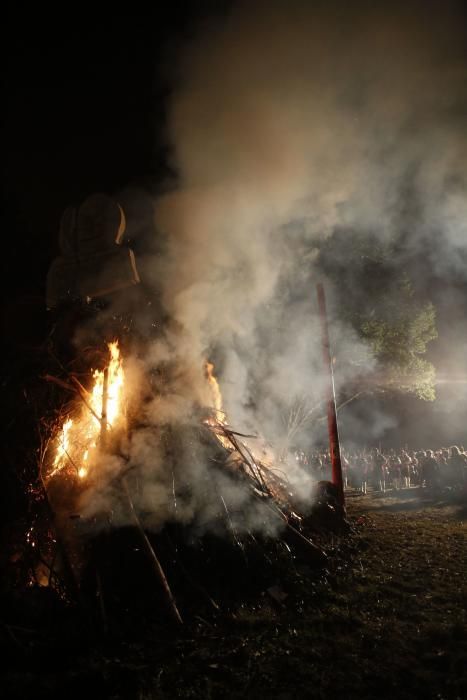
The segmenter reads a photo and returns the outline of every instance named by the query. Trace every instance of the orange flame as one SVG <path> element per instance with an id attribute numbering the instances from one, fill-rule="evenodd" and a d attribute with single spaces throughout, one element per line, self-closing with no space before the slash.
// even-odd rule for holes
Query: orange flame
<path id="1" fill-rule="evenodd" d="M 212 405 L 215 410 L 215 415 L 207 419 L 206 423 L 214 428 L 217 426 L 219 428 L 227 424 L 226 416 L 223 407 L 223 402 L 222 395 L 218 381 L 214 374 L 214 365 L 207 360 L 205 365 L 206 377 L 210 390 Z M 231 450 L 232 446 L 229 440 L 219 431 L 214 431 L 218 440 L 226 449 Z"/>
<path id="2" fill-rule="evenodd" d="M 123 401 L 124 373 L 122 361 L 117 341 L 108 344 L 110 359 L 107 369 L 106 405 L 104 407 L 104 397 L 105 371 L 95 370 L 93 374 L 94 384 L 85 404 L 83 403 L 76 418 L 69 417 L 63 424 L 55 441 L 55 454 L 51 470 L 47 477 L 49 479 L 66 468 L 71 466 L 80 479 L 84 479 L 90 472 L 97 456 L 103 423 L 105 420 L 105 428 L 112 428 L 117 424 L 122 415 Z"/>
<path id="3" fill-rule="evenodd" d="M 220 422 L 224 422 L 223 417 L 224 413 L 223 408 L 223 403 L 222 396 L 219 384 L 213 372 L 214 368 L 214 365 L 208 361 L 206 363 L 206 375 L 210 388 L 213 405 L 215 409 L 217 415 L 216 417 Z"/>

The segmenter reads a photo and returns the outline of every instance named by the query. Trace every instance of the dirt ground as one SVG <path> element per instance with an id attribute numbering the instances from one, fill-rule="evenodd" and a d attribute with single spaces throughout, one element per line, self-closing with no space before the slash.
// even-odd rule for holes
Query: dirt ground
<path id="1" fill-rule="evenodd" d="M 322 540 L 330 559 L 326 569 L 318 573 L 304 564 L 293 566 L 255 598 L 213 618 L 199 616 L 179 635 L 151 625 L 130 638 L 83 643 L 80 634 L 42 638 L 37 630 L 8 629 L 8 668 L 3 683 L 3 698 L 81 697 L 150 700 L 158 698 L 280 698 L 284 700 L 299 698 L 467 698 L 467 504 L 465 495 L 453 493 L 429 494 L 426 489 L 414 489 L 362 496 L 350 491 L 347 495 L 347 508 L 352 530 L 346 536 L 329 535 Z"/>

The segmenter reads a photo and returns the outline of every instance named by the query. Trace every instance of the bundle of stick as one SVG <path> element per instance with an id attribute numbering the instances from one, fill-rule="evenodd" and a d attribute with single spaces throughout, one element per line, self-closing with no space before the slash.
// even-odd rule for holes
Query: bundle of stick
<path id="1" fill-rule="evenodd" d="M 243 489 L 249 502 L 257 502 L 269 523 L 269 537 L 275 537 L 297 556 L 317 566 L 326 562 L 326 553 L 303 532 L 302 519 L 297 513 L 293 495 L 284 474 L 257 459 L 244 440 L 255 437 L 236 432 L 217 417 L 214 411 L 200 417 L 199 424 L 181 427 L 165 426 L 159 437 L 166 453 L 167 469 L 171 470 L 173 481 L 173 523 L 177 523 L 177 498 L 182 498 L 180 490 L 192 488 L 183 471 L 183 460 L 177 458 L 178 445 L 184 440 L 189 445 L 202 442 L 211 454 L 212 467 Z M 194 589 L 215 609 L 219 607 L 211 595 L 182 561 L 181 550 L 186 551 L 185 542 L 190 539 L 203 539 L 210 528 L 206 523 L 202 534 L 186 536 L 191 523 L 183 523 L 184 534 L 180 537 L 180 526 L 175 531 L 170 522 L 155 536 L 151 533 L 144 512 L 138 504 L 138 468 L 128 462 L 128 467 L 120 470 L 111 485 L 127 512 L 127 519 L 147 563 L 147 570 L 153 578 L 168 615 L 177 626 L 184 622 L 165 567 L 170 566 L 173 575 L 177 577 L 179 573 L 189 588 Z M 84 555 L 76 555 L 76 539 L 80 539 L 74 526 L 80 515 L 75 513 L 70 516 L 70 507 L 61 512 L 55 501 L 53 487 L 44 480 L 44 491 L 50 502 L 50 510 L 54 515 L 55 529 L 65 565 L 63 574 L 70 582 L 76 595 L 84 606 L 80 568 L 75 561 Z M 100 414 L 92 407 L 89 394 L 75 375 L 69 374 L 65 380 L 47 374 L 44 379 L 75 395 L 100 423 L 99 451 L 104 456 L 112 451 L 107 417 L 108 391 L 108 375 L 105 369 L 102 391 L 102 404 Z M 246 541 L 259 548 L 264 537 L 260 537 L 246 526 L 239 533 L 235 524 L 229 499 L 229 489 L 224 490 L 219 484 L 211 484 L 213 503 L 219 504 L 212 510 L 217 530 L 220 524 L 237 549 L 244 555 Z M 87 547 L 88 566 L 91 560 L 95 571 L 95 593 L 99 600 L 102 625 L 105 630 L 109 627 L 105 601 L 107 597 L 101 573 L 102 552 L 93 551 L 92 536 L 91 545 Z M 103 513 L 102 517 L 108 520 L 107 533 L 116 527 L 109 513 Z M 163 557 L 161 562 L 156 541 L 163 548 Z M 125 461 L 125 455 L 119 453 L 119 459 Z M 176 486 L 176 476 L 183 487 Z M 203 568 L 203 562 L 199 562 L 198 570 Z M 80 465 L 73 465 L 78 473 Z"/>

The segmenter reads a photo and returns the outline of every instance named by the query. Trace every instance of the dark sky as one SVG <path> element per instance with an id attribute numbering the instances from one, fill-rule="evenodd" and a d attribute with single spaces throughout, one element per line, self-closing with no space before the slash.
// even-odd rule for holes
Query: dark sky
<path id="1" fill-rule="evenodd" d="M 4 66 L 4 107 L 2 169 L 5 254 L 3 276 L 4 283 L 14 269 L 13 279 L 6 285 L 6 296 L 42 291 L 48 263 L 55 252 L 57 228 L 61 211 L 67 206 L 94 191 L 111 192 L 129 183 L 149 181 L 153 184 L 162 180 L 165 172 L 164 113 L 167 96 L 175 80 L 173 66 L 178 44 L 187 40 L 198 22 L 209 16 L 224 3 L 203 0 L 195 3 L 158 3 L 152 11 L 144 14 L 116 13 L 97 18 L 78 13 L 48 16 L 42 14 L 10 17 L 7 30 L 6 60 Z"/>
<path id="2" fill-rule="evenodd" d="M 94 191 L 112 192 L 129 183 L 151 183 L 152 187 L 163 180 L 167 172 L 167 152 L 165 148 L 164 121 L 167 98 L 176 81 L 177 47 L 189 39 L 201 21 L 228 10 L 233 0 L 158 2 L 152 11 L 141 14 L 123 12 L 97 18 L 81 13 L 48 15 L 41 13 L 10 16 L 4 32 L 7 38 L 3 73 L 4 97 L 2 160 L 4 255 L 3 282 L 15 271 L 13 282 L 7 284 L 4 298 L 27 292 L 42 292 L 47 265 L 56 252 L 56 235 L 60 215 L 64 208 Z M 429 3 L 423 21 L 429 21 Z"/>

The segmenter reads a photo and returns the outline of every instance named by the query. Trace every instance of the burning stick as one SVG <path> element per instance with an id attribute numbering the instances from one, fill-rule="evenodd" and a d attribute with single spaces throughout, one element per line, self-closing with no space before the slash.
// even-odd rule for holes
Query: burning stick
<path id="1" fill-rule="evenodd" d="M 105 450 L 106 445 L 107 431 L 107 414 L 108 392 L 108 370 L 107 366 L 104 370 L 103 382 L 102 403 L 102 409 L 100 423 L 100 446 L 102 450 Z"/>
<path id="2" fill-rule="evenodd" d="M 71 379 L 76 386 L 77 387 L 77 391 L 79 395 L 83 402 L 95 418 L 96 418 L 100 423 L 101 419 L 91 405 L 88 398 L 89 396 L 89 392 L 83 386 L 75 376 L 71 375 Z"/>
<path id="3" fill-rule="evenodd" d="M 52 375 L 47 374 L 42 377 L 45 381 L 53 383 L 68 391 L 78 394 L 82 401 L 97 420 L 101 420 L 90 404 L 88 398 L 90 394 L 74 375 L 69 375 L 71 381 L 73 382 L 74 386 Z"/>

